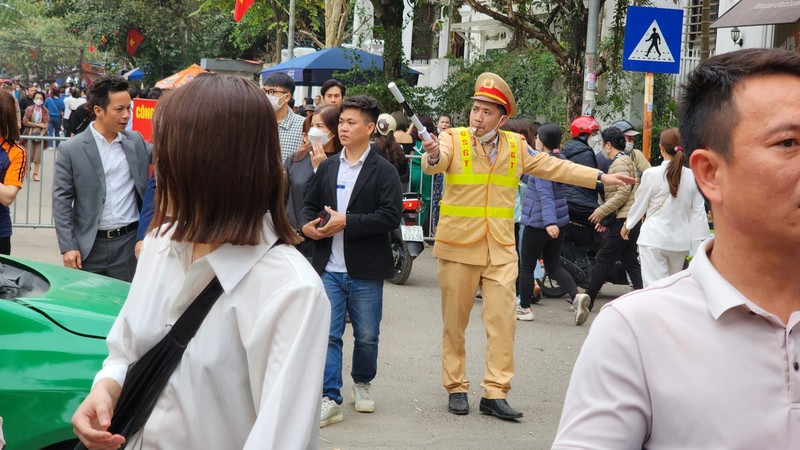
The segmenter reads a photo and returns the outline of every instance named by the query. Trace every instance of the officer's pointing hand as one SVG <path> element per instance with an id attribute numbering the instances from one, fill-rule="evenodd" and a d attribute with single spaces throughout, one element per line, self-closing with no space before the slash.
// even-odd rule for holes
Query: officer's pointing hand
<path id="1" fill-rule="evenodd" d="M 600 181 L 607 186 L 618 186 L 631 185 L 635 183 L 636 179 L 632 177 L 618 173 L 613 174 L 603 174 Z"/>

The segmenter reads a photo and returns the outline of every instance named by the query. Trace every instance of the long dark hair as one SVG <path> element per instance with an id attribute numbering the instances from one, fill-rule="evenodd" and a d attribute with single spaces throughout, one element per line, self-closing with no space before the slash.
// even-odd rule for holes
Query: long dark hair
<path id="1" fill-rule="evenodd" d="M 681 146 L 680 136 L 678 128 L 670 128 L 663 131 L 660 135 L 659 145 L 663 148 L 666 153 L 672 157 L 665 173 L 665 176 L 669 186 L 670 192 L 673 197 L 677 197 L 678 189 L 680 184 L 682 172 L 686 158 L 682 147 Z"/>
<path id="2" fill-rule="evenodd" d="M 374 142 L 384 153 L 388 161 L 393 165 L 397 167 L 406 162 L 405 154 L 399 143 L 395 140 L 393 132 L 390 131 L 387 135 L 382 135 L 378 133 Z"/>

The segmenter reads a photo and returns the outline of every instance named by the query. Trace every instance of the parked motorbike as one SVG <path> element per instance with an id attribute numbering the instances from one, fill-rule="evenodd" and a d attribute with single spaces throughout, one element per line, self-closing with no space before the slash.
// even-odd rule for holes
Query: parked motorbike
<path id="1" fill-rule="evenodd" d="M 591 268 L 595 262 L 595 255 L 600 246 L 601 240 L 600 234 L 595 231 L 592 224 L 586 224 L 570 221 L 564 230 L 565 235 L 561 248 L 561 265 L 573 278 L 577 286 L 584 289 L 588 288 Z M 545 267 L 540 283 L 543 295 L 552 298 L 562 297 L 567 294 L 567 290 L 548 276 Z M 620 261 L 617 261 L 612 269 L 608 273 L 606 282 L 619 285 L 630 285 L 627 275 Z"/>
<path id="2" fill-rule="evenodd" d="M 407 281 L 411 271 L 413 260 L 424 250 L 424 236 L 421 224 L 421 214 L 424 208 L 420 193 L 408 192 L 403 194 L 402 203 L 403 207 L 400 227 L 390 234 L 390 239 L 393 256 L 395 275 L 388 280 L 393 284 L 402 285 Z"/>

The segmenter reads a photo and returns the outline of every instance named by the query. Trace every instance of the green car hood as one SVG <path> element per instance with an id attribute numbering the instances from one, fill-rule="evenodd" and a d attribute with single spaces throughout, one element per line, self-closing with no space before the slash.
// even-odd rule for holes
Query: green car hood
<path id="1" fill-rule="evenodd" d="M 49 284 L 49 289 L 42 293 L 17 297 L 14 301 L 35 310 L 44 315 L 60 327 L 72 333 L 89 337 L 104 339 L 107 335 L 127 296 L 130 284 L 119 280 L 78 270 L 12 257 L 2 257 L 0 262 L 37 274 Z"/>

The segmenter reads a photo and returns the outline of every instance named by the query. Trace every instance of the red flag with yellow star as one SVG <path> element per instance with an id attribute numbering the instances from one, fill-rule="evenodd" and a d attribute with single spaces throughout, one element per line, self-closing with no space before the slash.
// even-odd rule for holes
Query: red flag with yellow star
<path id="1" fill-rule="evenodd" d="M 253 4 L 254 0 L 236 0 L 234 12 L 234 20 L 238 22 L 241 20 L 247 11 Z"/>
<path id="2" fill-rule="evenodd" d="M 135 53 L 142 42 L 144 40 L 144 36 L 135 28 L 131 28 L 128 32 L 127 45 L 127 53 L 133 58 Z"/>

